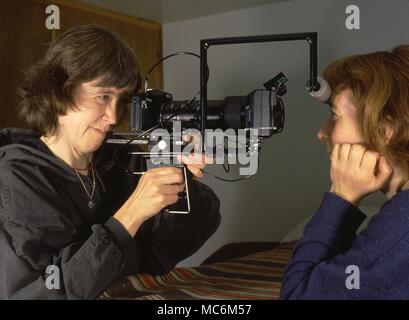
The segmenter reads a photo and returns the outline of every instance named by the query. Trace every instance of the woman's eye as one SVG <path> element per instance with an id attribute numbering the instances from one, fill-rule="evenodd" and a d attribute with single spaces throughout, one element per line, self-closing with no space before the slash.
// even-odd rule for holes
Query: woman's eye
<path id="1" fill-rule="evenodd" d="M 109 101 L 110 100 L 110 96 L 108 95 L 99 95 L 101 96 L 97 96 L 97 100 L 101 103 L 105 103 Z"/>
<path id="2" fill-rule="evenodd" d="M 337 114 L 330 110 L 330 115 L 332 119 L 336 119 L 337 118 Z"/>

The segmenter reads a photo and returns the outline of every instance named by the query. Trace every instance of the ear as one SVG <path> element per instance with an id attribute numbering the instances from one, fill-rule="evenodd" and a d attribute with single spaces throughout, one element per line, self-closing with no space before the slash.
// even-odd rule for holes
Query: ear
<path id="1" fill-rule="evenodd" d="M 385 130 L 385 144 L 388 144 L 390 141 L 392 137 L 394 132 L 393 133 L 393 129 L 391 125 L 387 124 L 385 127 L 384 132 Z"/>
<path id="2" fill-rule="evenodd" d="M 64 122 L 63 117 L 65 116 L 58 116 L 58 128 L 64 127 Z"/>

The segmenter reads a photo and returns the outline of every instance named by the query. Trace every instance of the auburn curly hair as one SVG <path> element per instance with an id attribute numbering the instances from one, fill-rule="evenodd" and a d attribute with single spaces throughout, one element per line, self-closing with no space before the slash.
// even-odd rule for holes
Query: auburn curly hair
<path id="1" fill-rule="evenodd" d="M 323 75 L 332 89 L 331 99 L 340 92 L 347 89 L 351 89 L 356 100 L 357 118 L 362 134 L 369 148 L 381 153 L 389 160 L 401 166 L 409 176 L 409 45 L 396 46 L 391 52 L 385 51 L 345 57 L 335 61 L 326 68 Z M 385 143 L 387 136 L 387 128 L 392 129 L 393 134 L 389 141 Z"/>

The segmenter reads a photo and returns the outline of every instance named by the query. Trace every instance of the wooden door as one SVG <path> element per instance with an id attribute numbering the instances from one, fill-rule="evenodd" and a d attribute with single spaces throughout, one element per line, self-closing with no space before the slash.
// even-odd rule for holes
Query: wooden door
<path id="1" fill-rule="evenodd" d="M 46 50 L 48 45 L 51 40 L 51 31 L 47 30 L 44 25 L 45 9 L 45 5 L 40 3 L 24 0 L 11 1 L 9 0 L 0 0 L 0 97 L 0 128 L 13 126 L 14 127 L 23 127 L 24 123 L 18 117 L 18 100 L 17 89 L 23 78 L 23 71 L 30 65 L 42 57 Z"/>
<path id="2" fill-rule="evenodd" d="M 49 43 L 59 34 L 76 25 L 81 24 L 96 23 L 104 26 L 121 36 L 129 45 L 136 55 L 143 78 L 151 66 L 162 57 L 162 41 L 161 24 L 121 14 L 94 6 L 71 0 L 0 0 L 0 27 L 2 31 L 0 35 L 0 63 L 2 71 L 0 71 L 0 128 L 13 126 L 18 127 L 24 127 L 24 123 L 17 118 L 18 108 L 18 96 L 16 92 L 23 75 L 23 70 L 43 56 Z M 49 4 L 57 5 L 60 10 L 60 30 L 48 30 L 45 26 L 46 15 L 45 10 Z M 150 78 L 150 86 L 156 88 L 163 88 L 162 66 L 160 64 Z M 124 122 L 116 129 L 122 131 L 129 130 L 129 120 L 124 118 Z"/>

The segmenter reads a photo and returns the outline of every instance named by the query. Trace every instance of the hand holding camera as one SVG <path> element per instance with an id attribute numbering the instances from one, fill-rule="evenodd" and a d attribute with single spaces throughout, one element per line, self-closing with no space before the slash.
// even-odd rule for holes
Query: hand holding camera
<path id="1" fill-rule="evenodd" d="M 133 237 L 142 223 L 158 213 L 164 208 L 177 202 L 179 198 L 178 195 L 180 192 L 184 191 L 185 187 L 183 172 L 181 168 L 170 166 L 150 169 L 143 174 L 135 190 L 121 208 L 114 216 L 128 231 Z"/>

